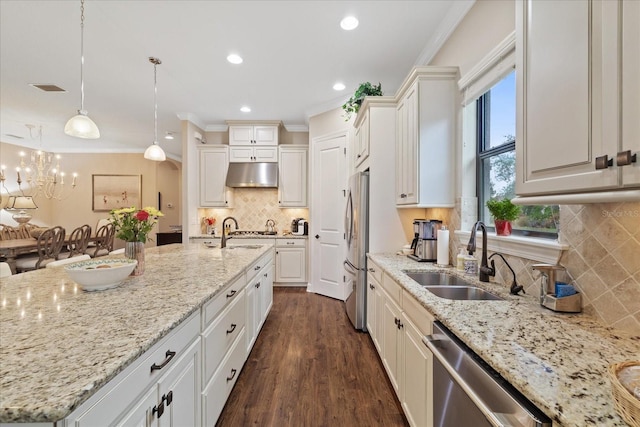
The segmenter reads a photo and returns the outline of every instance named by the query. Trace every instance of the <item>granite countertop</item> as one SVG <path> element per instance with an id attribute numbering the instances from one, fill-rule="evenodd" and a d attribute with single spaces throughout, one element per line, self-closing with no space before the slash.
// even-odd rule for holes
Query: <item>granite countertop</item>
<path id="1" fill-rule="evenodd" d="M 227 240 L 231 246 L 234 243 L 233 240 L 238 239 L 263 239 L 267 240 L 280 239 L 308 239 L 308 235 L 279 234 L 275 235 L 250 235 L 238 235 L 228 236 L 233 239 Z M 204 234 L 202 235 L 189 236 L 189 239 L 199 240 L 200 239 L 220 239 L 220 236 L 216 236 Z"/>
<path id="2" fill-rule="evenodd" d="M 201 244 L 174 244 L 145 249 L 145 271 L 142 276 L 130 277 L 118 288 L 97 292 L 84 292 L 68 277 L 63 267 L 49 268 L 3 278 L 0 283 L 0 422 L 54 422 L 62 419 L 205 303 L 228 286 L 253 262 L 274 246 L 266 244 L 254 249 L 244 248 L 225 249 L 209 248 Z"/>
<path id="3" fill-rule="evenodd" d="M 634 336 L 601 325 L 580 314 L 563 314 L 555 313 L 539 305 L 538 295 L 511 296 L 507 286 L 494 283 L 484 283 L 449 268 L 438 268 L 434 264 L 418 263 L 404 256 L 389 254 L 369 254 L 370 258 L 396 281 L 440 321 L 553 420 L 555 425 L 582 427 L 588 425 L 601 426 L 627 426 L 614 409 L 607 369 L 610 364 L 632 360 L 640 360 L 640 335 Z M 482 288 L 504 297 L 505 301 L 457 301 L 438 298 L 408 277 L 402 270 L 438 270 L 455 274 L 472 281 Z"/>

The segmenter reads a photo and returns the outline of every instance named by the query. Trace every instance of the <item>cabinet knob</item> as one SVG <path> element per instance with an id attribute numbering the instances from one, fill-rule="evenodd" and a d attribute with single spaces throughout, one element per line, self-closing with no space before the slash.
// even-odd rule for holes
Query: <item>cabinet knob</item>
<path id="1" fill-rule="evenodd" d="M 406 198 L 407 196 L 407 194 L 403 193 L 401 195 L 400 193 L 400 198 Z"/>
<path id="2" fill-rule="evenodd" d="M 613 166 L 613 159 L 609 159 L 607 154 L 602 156 L 598 157 L 594 160 L 596 160 L 596 167 L 595 165 L 596 170 L 606 169 L 609 167 Z"/>
<path id="3" fill-rule="evenodd" d="M 624 166 L 632 164 L 630 163 L 635 163 L 637 160 L 637 153 L 631 154 L 631 150 L 626 150 L 628 151 L 618 152 L 616 158 L 616 162 L 617 166 Z"/>
<path id="4" fill-rule="evenodd" d="M 317 233 L 314 237 L 317 239 L 321 238 L 320 237 Z"/>
<path id="5" fill-rule="evenodd" d="M 361 154 L 358 154 L 357 157 L 358 159 L 362 157 Z"/>

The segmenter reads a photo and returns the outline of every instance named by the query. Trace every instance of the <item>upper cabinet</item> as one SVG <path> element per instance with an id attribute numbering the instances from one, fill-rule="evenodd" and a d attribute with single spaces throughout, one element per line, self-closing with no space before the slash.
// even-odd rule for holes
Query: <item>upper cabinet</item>
<path id="1" fill-rule="evenodd" d="M 278 162 L 278 146 L 230 146 L 230 162 Z"/>
<path id="2" fill-rule="evenodd" d="M 226 186 L 226 178 L 228 169 L 229 157 L 229 147 L 225 145 L 204 145 L 198 147 L 199 159 L 200 195 L 199 199 L 201 207 L 232 207 L 232 190 Z"/>
<path id="3" fill-rule="evenodd" d="M 640 99 L 640 1 L 626 1 L 566 0 L 550 2 L 518 0 L 516 4 L 517 106 L 516 135 L 516 193 L 520 196 L 552 195 L 638 188 L 640 181 Z"/>
<path id="4" fill-rule="evenodd" d="M 370 121 L 368 108 L 361 108 L 354 123 L 355 127 L 354 142 L 355 149 L 354 158 L 354 168 L 356 169 L 368 158 L 370 149 L 370 129 L 369 125 Z"/>
<path id="5" fill-rule="evenodd" d="M 454 67 L 415 67 L 399 89 L 396 116 L 396 203 L 398 207 L 453 207 L 455 203 L 455 151 L 457 88 L 458 69 Z"/>
<path id="6" fill-rule="evenodd" d="M 282 145 L 279 149 L 279 161 L 278 198 L 280 207 L 307 207 L 308 155 L 308 146 Z"/>
<path id="7" fill-rule="evenodd" d="M 279 141 L 278 137 L 279 125 L 229 125 L 229 145 L 256 145 L 277 146 Z"/>

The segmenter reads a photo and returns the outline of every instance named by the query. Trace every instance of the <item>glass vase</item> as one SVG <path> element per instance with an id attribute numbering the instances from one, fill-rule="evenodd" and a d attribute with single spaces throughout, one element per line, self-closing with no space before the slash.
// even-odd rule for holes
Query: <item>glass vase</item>
<path id="1" fill-rule="evenodd" d="M 136 268 L 132 271 L 131 276 L 136 276 L 143 275 L 145 267 L 144 244 L 143 242 L 125 242 L 125 256 L 130 259 L 133 259 L 138 261 Z"/>

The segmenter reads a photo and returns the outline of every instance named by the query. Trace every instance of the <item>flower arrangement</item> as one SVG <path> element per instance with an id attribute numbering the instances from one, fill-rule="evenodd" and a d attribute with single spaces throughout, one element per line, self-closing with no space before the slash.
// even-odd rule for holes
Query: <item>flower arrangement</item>
<path id="1" fill-rule="evenodd" d="M 210 226 L 214 226 L 216 223 L 216 219 L 213 217 L 204 217 L 203 220 L 202 219 L 204 225 Z"/>
<path id="2" fill-rule="evenodd" d="M 146 243 L 148 240 L 148 235 L 157 221 L 158 218 L 164 216 L 162 212 L 152 207 L 146 207 L 142 209 L 138 209 L 134 207 L 118 209 L 110 211 L 111 221 L 117 229 L 116 237 L 127 242 L 139 242 Z"/>

